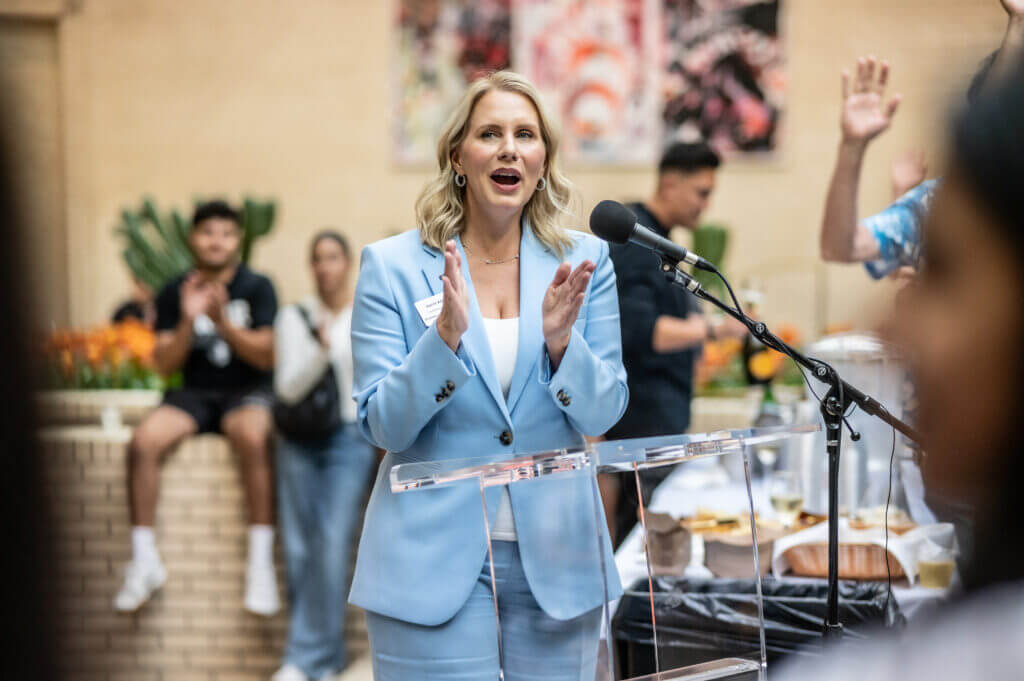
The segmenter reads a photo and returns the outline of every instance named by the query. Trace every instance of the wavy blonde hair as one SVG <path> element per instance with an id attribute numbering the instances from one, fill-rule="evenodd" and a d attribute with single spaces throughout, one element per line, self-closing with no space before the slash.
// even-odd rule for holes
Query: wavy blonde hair
<path id="1" fill-rule="evenodd" d="M 573 215 L 578 202 L 576 190 L 558 166 L 559 130 L 544 106 L 537 88 L 522 75 L 509 71 L 498 71 L 476 81 L 470 85 L 443 128 L 437 147 L 438 173 L 424 188 L 416 202 L 416 219 L 423 243 L 442 251 L 447 241 L 463 231 L 465 212 L 464 198 L 466 189 L 455 186 L 452 154 L 466 138 L 470 119 L 476 104 L 485 94 L 494 90 L 518 93 L 532 102 L 538 117 L 541 136 L 546 148 L 545 170 L 543 176 L 546 182 L 546 190 L 534 192 L 522 211 L 535 236 L 542 244 L 561 258 L 572 244 L 572 239 L 562 222 L 565 216 Z"/>

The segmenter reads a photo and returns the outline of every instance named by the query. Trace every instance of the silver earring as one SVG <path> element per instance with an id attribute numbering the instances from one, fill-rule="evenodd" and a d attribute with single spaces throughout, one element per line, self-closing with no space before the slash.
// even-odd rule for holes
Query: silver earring
<path id="1" fill-rule="evenodd" d="M 454 179 L 454 184 L 460 188 L 465 187 L 467 180 L 466 176 L 462 174 L 456 173 Z"/>
<path id="2" fill-rule="evenodd" d="M 546 189 L 547 183 L 545 178 L 541 177 L 538 181 L 536 189 L 539 191 L 543 191 Z"/>

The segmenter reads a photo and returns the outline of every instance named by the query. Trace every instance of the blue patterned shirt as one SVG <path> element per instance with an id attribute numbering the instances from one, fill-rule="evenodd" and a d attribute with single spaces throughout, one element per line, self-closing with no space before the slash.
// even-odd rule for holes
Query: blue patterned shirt
<path id="1" fill-rule="evenodd" d="M 934 196 L 939 180 L 935 179 L 923 182 L 909 191 L 880 213 L 864 219 L 862 223 L 870 232 L 879 244 L 879 259 L 865 263 L 868 272 L 874 279 L 881 279 L 901 267 L 908 266 L 918 269 L 921 249 L 922 225 Z"/>

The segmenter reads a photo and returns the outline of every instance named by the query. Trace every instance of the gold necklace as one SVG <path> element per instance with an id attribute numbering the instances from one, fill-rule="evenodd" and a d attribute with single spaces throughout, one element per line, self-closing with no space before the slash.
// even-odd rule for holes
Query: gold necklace
<path id="1" fill-rule="evenodd" d="M 515 255 L 505 259 L 499 260 L 493 260 L 482 258 L 481 259 L 485 265 L 499 265 L 519 259 L 520 255 L 519 253 L 515 254 Z M 462 243 L 468 255 L 473 255 L 472 251 L 469 247 L 467 242 L 463 238 Z"/>

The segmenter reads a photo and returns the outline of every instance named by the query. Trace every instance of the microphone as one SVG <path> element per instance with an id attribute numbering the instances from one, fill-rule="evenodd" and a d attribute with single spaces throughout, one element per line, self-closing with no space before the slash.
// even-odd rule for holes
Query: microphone
<path id="1" fill-rule="evenodd" d="M 716 272 L 715 267 L 708 261 L 658 234 L 649 228 L 638 223 L 635 214 L 619 202 L 604 199 L 595 207 L 590 216 L 590 227 L 593 233 L 601 239 L 612 243 L 623 244 L 631 242 L 654 251 L 664 258 L 673 261 L 677 264 L 684 262 L 705 271 Z"/>

